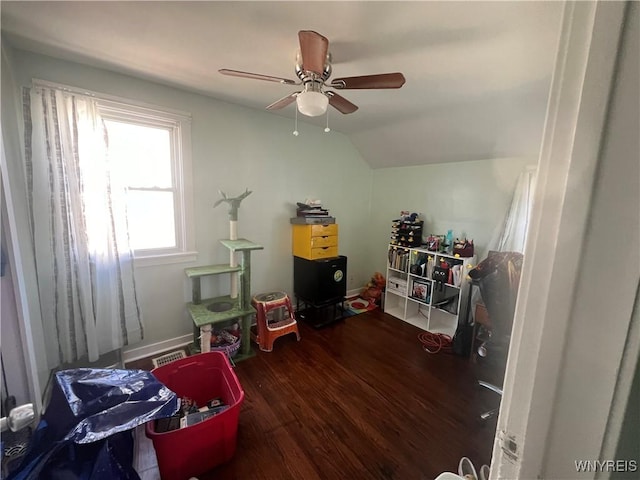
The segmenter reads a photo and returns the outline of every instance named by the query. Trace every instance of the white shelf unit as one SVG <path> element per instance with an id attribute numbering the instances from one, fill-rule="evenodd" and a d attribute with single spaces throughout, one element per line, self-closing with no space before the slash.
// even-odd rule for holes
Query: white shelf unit
<path id="1" fill-rule="evenodd" d="M 448 254 L 430 251 L 425 248 L 402 247 L 390 244 L 388 248 L 387 275 L 387 283 L 385 293 L 384 311 L 421 329 L 435 333 L 442 333 L 454 336 L 460 317 L 466 315 L 467 295 L 469 295 L 469 270 L 475 266 L 475 257 L 461 257 Z M 432 279 L 434 267 L 444 263 L 448 264 L 451 273 L 447 283 L 438 283 Z"/>

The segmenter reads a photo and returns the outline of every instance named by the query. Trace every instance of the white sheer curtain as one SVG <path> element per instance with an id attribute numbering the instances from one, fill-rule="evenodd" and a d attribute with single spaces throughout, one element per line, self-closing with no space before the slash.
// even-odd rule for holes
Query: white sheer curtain
<path id="1" fill-rule="evenodd" d="M 527 234 L 535 186 L 536 174 L 536 169 L 533 167 L 527 167 L 519 176 L 515 188 L 510 207 L 505 217 L 503 224 L 496 242 L 491 244 L 489 250 L 501 251 L 502 252 L 511 251 L 523 253 Z"/>
<path id="2" fill-rule="evenodd" d="M 510 205 L 500 226 L 495 232 L 492 239 L 487 247 L 487 253 L 491 251 L 510 252 L 517 252 L 524 253 L 524 250 L 534 195 L 537 169 L 536 167 L 531 166 L 525 168 L 518 177 Z M 482 299 L 478 288 L 473 288 L 471 296 L 471 316 L 475 319 L 475 305 Z M 478 262 L 484 259 L 479 257 Z"/>
<path id="3" fill-rule="evenodd" d="M 137 300 L 133 266 L 133 256 L 129 246 L 125 200 L 126 190 L 118 185 L 109 168 L 106 130 L 93 98 L 51 88 L 36 86 L 24 92 L 26 178 L 40 303 L 49 367 L 86 358 L 93 363 L 103 354 L 141 340 L 143 335 L 142 319 Z"/>

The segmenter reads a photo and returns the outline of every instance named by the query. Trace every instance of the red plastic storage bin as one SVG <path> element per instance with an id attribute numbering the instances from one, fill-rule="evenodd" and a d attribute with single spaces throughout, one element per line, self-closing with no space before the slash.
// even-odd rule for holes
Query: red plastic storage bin
<path id="1" fill-rule="evenodd" d="M 181 397 L 189 397 L 199 405 L 204 405 L 210 400 L 220 397 L 230 408 L 204 421 L 191 426 L 163 433 L 155 433 L 155 422 L 148 422 L 145 429 L 147 437 L 152 440 L 155 450 L 161 476 L 163 480 L 181 480 L 202 474 L 230 460 L 235 454 L 240 407 L 244 399 L 244 392 L 224 352 L 213 352 L 199 354 L 175 361 L 152 370 L 152 374 L 162 383 Z"/>

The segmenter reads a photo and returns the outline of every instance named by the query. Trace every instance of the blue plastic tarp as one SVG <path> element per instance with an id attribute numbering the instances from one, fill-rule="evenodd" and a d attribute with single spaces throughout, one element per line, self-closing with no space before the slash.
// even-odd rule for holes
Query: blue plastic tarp
<path id="1" fill-rule="evenodd" d="M 140 370 L 97 369 L 83 368 L 57 372 L 54 378 L 50 400 L 32 437 L 28 451 L 19 468 L 9 476 L 9 480 L 53 479 L 85 480 L 135 480 L 139 478 L 132 466 L 133 443 L 131 429 L 152 420 L 172 416 L 179 409 L 179 400 L 176 394 L 163 385 L 149 372 Z"/>

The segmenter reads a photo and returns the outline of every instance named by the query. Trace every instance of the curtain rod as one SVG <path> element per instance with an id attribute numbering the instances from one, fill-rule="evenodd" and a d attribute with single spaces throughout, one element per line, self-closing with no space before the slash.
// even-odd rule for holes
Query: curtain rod
<path id="1" fill-rule="evenodd" d="M 48 81 L 34 78 L 32 81 L 32 87 L 45 87 L 72 93 L 80 94 L 89 96 L 94 97 L 101 97 L 101 95 L 95 92 L 80 88 Z"/>
<path id="2" fill-rule="evenodd" d="M 183 117 L 183 120 L 191 121 L 191 114 L 188 112 L 168 107 L 162 107 L 131 99 L 89 90 L 81 88 L 58 83 L 35 78 L 32 78 L 32 87 L 43 87 L 50 88 L 70 93 L 89 96 L 93 98 L 107 102 L 112 102 L 124 106 L 134 106 L 146 109 L 153 112 L 168 113 L 176 116 Z"/>

